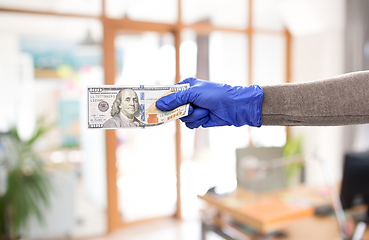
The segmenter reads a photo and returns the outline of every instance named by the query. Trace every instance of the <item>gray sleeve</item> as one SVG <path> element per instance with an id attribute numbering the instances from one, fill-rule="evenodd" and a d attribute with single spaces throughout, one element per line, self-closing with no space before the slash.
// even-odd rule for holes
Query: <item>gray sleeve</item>
<path id="1" fill-rule="evenodd" d="M 297 126 L 330 126 L 360 124 L 369 123 L 369 71 L 363 71 L 340 75 L 327 79 L 302 83 L 290 83 L 275 85 L 261 86 L 264 91 L 264 97 L 262 105 L 262 125 Z"/>

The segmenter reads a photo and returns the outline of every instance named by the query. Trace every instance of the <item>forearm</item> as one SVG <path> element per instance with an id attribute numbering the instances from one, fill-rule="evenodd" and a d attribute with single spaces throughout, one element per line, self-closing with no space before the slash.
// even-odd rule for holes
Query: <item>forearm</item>
<path id="1" fill-rule="evenodd" d="M 341 75 L 327 79 L 303 83 L 293 83 L 276 85 L 262 86 L 264 93 L 264 97 L 262 105 L 262 125 L 302 126 L 331 126 L 369 123 L 369 71 L 365 71 Z"/>

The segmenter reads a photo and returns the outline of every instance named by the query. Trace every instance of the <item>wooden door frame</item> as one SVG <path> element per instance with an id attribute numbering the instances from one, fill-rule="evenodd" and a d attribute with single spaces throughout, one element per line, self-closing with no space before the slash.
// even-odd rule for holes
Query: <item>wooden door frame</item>
<path id="1" fill-rule="evenodd" d="M 176 52 L 176 76 L 175 81 L 178 82 L 180 78 L 179 73 L 179 47 L 181 39 L 181 32 L 176 29 L 176 25 L 171 24 L 151 23 L 134 21 L 127 19 L 118 19 L 120 20 L 103 18 L 104 37 L 103 44 L 103 49 L 104 55 L 103 60 L 105 85 L 115 85 L 115 75 L 116 71 L 115 64 L 115 54 L 114 45 L 115 37 L 122 31 L 128 32 L 132 31 L 137 32 L 147 31 L 161 33 L 171 33 L 174 35 Z M 119 213 L 118 196 L 118 191 L 116 183 L 118 171 L 116 165 L 117 158 L 116 157 L 117 139 L 115 130 L 106 130 L 105 142 L 106 146 L 106 163 L 107 185 L 107 210 L 108 234 L 120 227 L 129 224 L 141 223 L 141 221 L 127 223 L 122 221 Z M 176 167 L 177 189 L 177 199 L 175 216 L 177 219 L 181 219 L 181 205 L 180 182 L 181 149 L 180 143 L 181 139 L 180 128 L 180 124 L 179 120 L 176 120 Z"/>

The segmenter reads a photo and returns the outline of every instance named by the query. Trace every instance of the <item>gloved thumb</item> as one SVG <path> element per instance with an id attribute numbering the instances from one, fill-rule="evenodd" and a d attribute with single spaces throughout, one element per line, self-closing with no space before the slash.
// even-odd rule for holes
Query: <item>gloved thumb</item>
<path id="1" fill-rule="evenodd" d="M 174 109 L 178 107 L 186 104 L 189 103 L 188 100 L 188 89 L 186 90 L 184 90 L 170 94 L 161 98 L 158 101 L 157 99 L 156 106 L 157 108 L 163 111 L 168 111 Z"/>

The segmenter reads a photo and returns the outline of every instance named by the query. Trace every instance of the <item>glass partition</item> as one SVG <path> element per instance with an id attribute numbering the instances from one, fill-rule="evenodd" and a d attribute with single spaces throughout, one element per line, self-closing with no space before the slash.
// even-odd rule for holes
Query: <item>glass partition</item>
<path id="1" fill-rule="evenodd" d="M 229 127 L 188 129 L 182 122 L 181 127 L 181 145 L 183 160 L 181 171 L 182 213 L 184 218 L 191 219 L 198 217 L 199 211 L 201 204 L 196 196 L 203 194 L 211 187 L 221 185 L 228 189 L 234 187 L 236 183 L 235 171 L 236 155 L 236 148 L 245 147 L 249 144 L 249 132 L 248 127 Z M 186 61 L 182 62 L 190 69 L 196 68 L 196 72 L 191 70 L 192 75 L 203 79 L 221 83 L 226 83 L 235 86 L 247 86 L 248 67 L 247 54 L 247 38 L 246 34 L 223 32 L 214 32 L 209 35 L 197 35 L 191 31 L 183 32 L 181 48 L 187 45 L 189 50 L 198 51 L 187 55 Z"/>
<path id="2" fill-rule="evenodd" d="M 215 32 L 210 35 L 209 67 L 210 77 L 211 81 L 228 84 L 232 86 L 248 86 L 248 39 L 247 34 L 223 32 Z M 216 163 L 218 174 L 231 176 L 234 174 L 235 152 L 236 148 L 245 147 L 249 144 L 249 138 L 248 129 L 246 126 L 238 128 L 233 127 L 219 128 L 214 128 L 208 129 L 209 133 L 209 143 L 212 153 L 212 160 Z"/>
<path id="3" fill-rule="evenodd" d="M 138 129 L 122 129 L 116 130 L 118 141 L 118 146 L 116 151 L 118 172 L 117 177 L 118 199 L 118 205 L 122 220 L 128 222 L 163 216 L 173 215 L 175 213 L 177 196 L 176 194 L 175 123 L 171 122 L 164 125 L 152 128 Z M 121 33 L 117 35 L 115 41 L 116 63 L 117 71 L 115 85 L 173 85 L 175 77 L 175 58 L 174 39 L 171 34 L 160 34 L 152 32 L 143 32 L 138 34 Z"/>
<path id="4" fill-rule="evenodd" d="M 172 85 L 175 80 L 175 57 L 174 38 L 172 34 L 168 33 L 164 34 L 160 34 L 152 32 L 145 32 L 136 34 L 124 33 L 118 35 L 115 40 L 116 68 L 116 76 L 115 85 Z"/>
<path id="5" fill-rule="evenodd" d="M 284 35 L 271 35 L 255 34 L 253 38 L 253 84 L 263 85 L 274 84 L 278 84 L 286 82 L 286 41 Z M 251 128 L 250 135 L 251 133 L 251 140 L 254 146 L 271 147 L 273 146 L 280 147 L 284 146 L 286 142 L 286 127 L 274 126 L 263 126 L 260 128 Z"/>
<path id="6" fill-rule="evenodd" d="M 182 7 L 181 5 L 182 13 L 182 22 L 185 24 L 192 24 L 202 22 L 208 22 L 218 27 L 225 27 L 237 29 L 245 29 L 248 25 L 248 0 L 182 0 Z"/>
<path id="7" fill-rule="evenodd" d="M 222 32 L 218 31 L 210 34 L 209 39 L 209 70 L 210 80 L 216 82 L 222 83 L 226 83 L 233 86 L 246 86 L 248 83 L 248 38 L 246 34 L 240 33 Z"/>
<path id="8" fill-rule="evenodd" d="M 286 80 L 286 41 L 284 35 L 271 35 L 255 34 L 253 38 L 253 84 L 263 85 L 272 84 L 284 83 Z"/>
<path id="9" fill-rule="evenodd" d="M 195 31 L 191 29 L 185 29 L 182 31 L 181 38 L 182 36 L 180 47 L 180 72 L 181 80 L 187 78 L 192 77 L 196 77 L 197 71 L 197 58 L 198 50 L 197 39 L 197 35 Z"/>
<path id="10" fill-rule="evenodd" d="M 280 13 L 281 13 L 281 6 L 282 8 L 280 1 L 270 0 L 256 0 L 258 1 L 253 1 L 253 24 L 254 28 L 262 29 L 277 30 L 282 30 L 285 28 L 284 27 Z"/>

